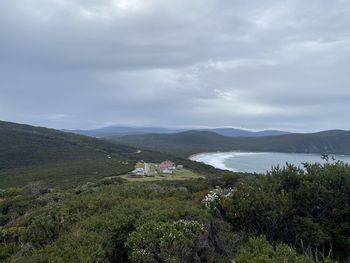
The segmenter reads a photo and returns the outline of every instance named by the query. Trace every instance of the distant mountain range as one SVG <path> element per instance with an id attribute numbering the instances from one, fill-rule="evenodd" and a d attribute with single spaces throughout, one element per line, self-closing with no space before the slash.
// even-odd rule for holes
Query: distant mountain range
<path id="1" fill-rule="evenodd" d="M 172 134 L 155 134 L 133 135 L 125 136 L 121 137 L 117 136 L 108 138 L 110 140 L 127 145 L 169 153 L 181 156 L 187 156 L 201 152 L 226 151 L 246 151 L 269 152 L 302 153 L 317 153 L 340 154 L 350 154 L 350 131 L 338 130 L 331 130 L 322 132 L 306 134 L 287 134 L 274 136 L 254 137 L 231 137 L 223 136 L 211 131 L 189 131 Z"/>
<path id="2" fill-rule="evenodd" d="M 150 127 L 138 127 L 116 126 L 108 126 L 110 127 L 98 128 L 100 129 L 84 130 L 65 130 L 63 131 L 94 137 L 101 138 L 115 136 L 137 135 L 140 134 L 169 134 L 176 133 L 184 131 L 185 130 L 179 129 L 170 129 L 166 128 Z"/>
<path id="3" fill-rule="evenodd" d="M 66 131 L 93 137 L 104 138 L 104 137 L 119 136 L 135 135 L 146 134 L 172 134 L 176 133 L 185 132 L 187 129 L 176 129 L 153 127 L 138 127 L 116 126 L 111 126 L 98 129 L 88 130 L 66 130 Z M 280 135 L 289 134 L 289 132 L 275 130 L 251 131 L 242 129 L 228 128 L 210 128 L 206 129 L 194 129 L 200 131 L 209 131 L 214 132 L 220 135 L 232 137 L 250 137 L 273 136 Z"/>
<path id="4" fill-rule="evenodd" d="M 216 128 L 212 129 L 208 129 L 200 130 L 201 131 L 211 131 L 223 136 L 234 137 L 254 137 L 273 136 L 289 134 L 291 133 L 289 132 L 277 130 L 269 130 L 255 131 L 251 131 L 242 129 L 228 128 Z"/>

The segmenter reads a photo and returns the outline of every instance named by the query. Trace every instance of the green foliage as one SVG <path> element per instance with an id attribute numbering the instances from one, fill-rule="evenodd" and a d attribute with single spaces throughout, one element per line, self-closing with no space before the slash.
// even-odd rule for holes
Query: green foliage
<path id="1" fill-rule="evenodd" d="M 155 262 L 173 263 L 180 262 L 190 262 L 196 259 L 200 259 L 198 254 L 205 244 L 201 243 L 204 235 L 207 235 L 204 225 L 196 221 L 192 221 L 180 220 L 181 221 L 169 222 L 149 222 L 137 228 L 129 237 L 127 242 L 127 246 L 130 250 L 129 255 L 132 262 L 148 263 Z"/>
<path id="2" fill-rule="evenodd" d="M 350 199 L 350 167 L 344 163 L 338 162 L 333 164 L 305 164 L 305 171 L 290 165 L 281 169 L 277 168 L 265 176 L 258 176 L 240 183 L 233 192 L 232 196 L 222 201 L 221 206 L 221 212 L 236 230 L 242 230 L 254 234 L 263 234 L 271 241 L 282 241 L 296 246 L 300 251 L 317 256 L 326 256 L 331 255 L 336 258 L 343 259 L 350 257 L 350 211 L 349 207 Z"/>
<path id="3" fill-rule="evenodd" d="M 37 216 L 32 220 L 27 228 L 28 230 L 26 238 L 29 243 L 35 247 L 39 247 L 44 246 L 50 243 L 50 242 L 58 237 L 60 232 L 65 228 L 67 224 L 69 219 L 65 218 L 64 214 L 61 213 L 59 207 L 50 208 L 48 212 L 39 216 Z"/>
<path id="4" fill-rule="evenodd" d="M 335 165 L 329 164 L 325 166 L 309 165 L 306 172 L 291 166 L 283 169 L 276 169 L 266 176 L 252 177 L 239 181 L 228 176 L 219 175 L 217 180 L 169 181 L 131 183 L 111 178 L 65 190 L 55 189 L 48 189 L 40 184 L 31 184 L 15 191 L 15 194 L 3 195 L 0 205 L 0 215 L 3 220 L 0 230 L 0 259 L 5 262 L 223 262 L 290 262 L 330 262 L 328 255 L 337 257 L 344 262 L 347 258 L 348 224 L 346 207 L 348 190 L 348 167 L 339 163 Z M 231 190 L 224 193 L 216 204 L 221 214 L 211 214 L 201 201 L 212 187 L 212 182 L 219 183 L 223 186 L 230 186 Z M 251 239 L 244 244 L 246 233 L 259 234 L 265 234 L 272 244 L 260 237 Z M 305 208 L 312 217 L 304 213 Z M 333 189 L 333 196 L 327 193 Z"/>
<path id="5" fill-rule="evenodd" d="M 43 128 L 0 122 L 0 187 L 5 188 L 0 191 L 0 261 L 5 262 L 173 262 L 259 262 L 311 262 L 330 262 L 329 257 L 346 263 L 349 259 L 350 243 L 350 167 L 342 163 L 305 165 L 305 170 L 291 166 L 274 170 L 265 176 L 247 176 L 219 170 L 212 167 L 163 153 L 147 151 L 96 139 Z M 127 182 L 118 176 L 132 169 L 137 161 L 159 162 L 165 159 L 170 159 L 201 175 L 207 175 L 204 179 L 181 181 Z M 193 137 L 190 132 L 178 141 L 176 147 L 182 147 L 182 139 L 186 141 L 186 147 L 180 155 L 206 146 L 203 142 L 210 134 L 193 141 Z M 201 202 L 205 197 L 216 192 L 211 189 L 217 186 L 221 187 L 210 206 L 215 213 L 211 213 Z M 216 143 L 218 138 L 211 138 L 209 145 Z M 247 233 L 253 236 L 245 243 Z M 225 139 L 222 145 L 229 145 Z M 264 234 L 268 241 L 259 235 Z"/>
<path id="6" fill-rule="evenodd" d="M 248 240 L 247 244 L 240 249 L 238 254 L 235 259 L 235 262 L 240 263 L 295 263 L 311 263 L 315 262 L 311 258 L 298 254 L 294 249 L 287 245 L 283 244 L 278 244 L 274 247 L 267 241 L 265 237 L 253 237 Z M 332 262 L 330 261 L 321 261 L 324 262 Z"/>
<path id="7" fill-rule="evenodd" d="M 23 191 L 23 189 L 18 187 L 9 187 L 11 188 L 7 188 L 7 189 L 2 191 L 2 195 L 3 197 L 12 196 L 16 196 L 20 195 Z"/>
<path id="8" fill-rule="evenodd" d="M 171 230 L 179 238 L 176 243 L 166 244 L 181 256 L 188 256 L 188 248 L 195 244 L 196 250 L 190 255 L 206 262 L 216 262 L 215 258 L 226 263 L 233 253 L 232 245 L 241 240 L 230 230 L 230 226 L 221 220 L 213 218 L 199 203 L 195 203 L 193 199 L 197 192 L 208 188 L 207 184 L 199 184 L 195 181 L 173 182 L 145 183 L 125 183 L 117 184 L 95 183 L 87 187 L 95 189 L 91 191 L 59 190 L 51 190 L 47 193 L 42 195 L 33 194 L 29 191 L 23 191 L 23 195 L 7 197 L 3 202 L 7 204 L 3 215 L 17 215 L 10 217 L 0 232 L 0 236 L 4 237 L 0 242 L 0 255 L 5 262 L 129 262 L 136 241 L 133 237 L 144 235 L 148 229 L 159 225 L 164 226 L 159 234 L 164 233 Z M 159 243 L 159 247 L 165 258 L 166 254 L 163 246 Z M 149 234 L 144 238 L 155 238 Z M 23 208 L 20 214 L 18 208 Z M 180 247 L 185 243 L 187 247 Z"/>
<path id="9" fill-rule="evenodd" d="M 72 262 L 82 263 L 89 262 L 109 262 L 106 256 L 106 252 L 100 242 L 101 237 L 97 236 L 95 233 L 85 232 L 79 232 L 79 230 L 73 232 L 69 235 L 65 235 L 64 238 L 59 239 L 52 245 L 46 246 L 45 248 L 33 251 L 30 257 L 21 257 L 17 260 L 19 261 L 35 263 L 40 262 L 61 262 L 59 263 Z"/>

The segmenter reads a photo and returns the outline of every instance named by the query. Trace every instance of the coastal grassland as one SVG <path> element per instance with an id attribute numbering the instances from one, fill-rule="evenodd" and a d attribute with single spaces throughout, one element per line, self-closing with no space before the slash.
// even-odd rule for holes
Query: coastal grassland
<path id="1" fill-rule="evenodd" d="M 144 176 L 140 178 L 129 178 L 128 175 L 123 175 L 120 177 L 129 181 L 133 181 L 138 182 L 136 181 L 143 182 L 154 181 L 167 180 L 171 180 L 169 181 L 176 180 L 181 180 L 200 179 L 204 179 L 205 175 L 184 168 L 185 169 L 180 169 L 176 170 L 173 174 L 169 175 L 164 175 L 148 176 L 150 177 Z"/>

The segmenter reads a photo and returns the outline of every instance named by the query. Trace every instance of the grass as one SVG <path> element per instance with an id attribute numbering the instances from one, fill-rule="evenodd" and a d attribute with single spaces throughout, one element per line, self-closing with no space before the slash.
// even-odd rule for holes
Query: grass
<path id="1" fill-rule="evenodd" d="M 176 170 L 172 175 L 162 176 L 146 177 L 146 176 L 139 178 L 129 178 L 128 175 L 124 175 L 120 176 L 120 177 L 132 182 L 143 182 L 156 181 L 167 180 L 171 181 L 178 180 L 187 180 L 192 179 L 205 178 L 204 176 L 194 172 L 188 169 L 183 169 L 179 170 Z"/>
<path id="2" fill-rule="evenodd" d="M 157 169 L 156 164 L 150 163 L 149 163 L 150 167 L 150 171 L 151 173 L 155 173 L 156 174 L 157 173 Z"/>
<path id="3" fill-rule="evenodd" d="M 137 162 L 136 166 L 135 164 L 135 168 L 144 168 L 144 163 L 140 162 Z"/>

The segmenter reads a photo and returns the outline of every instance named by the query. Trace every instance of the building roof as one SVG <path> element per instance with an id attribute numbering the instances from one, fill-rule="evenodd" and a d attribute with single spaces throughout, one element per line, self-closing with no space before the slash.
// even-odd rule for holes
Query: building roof
<path id="1" fill-rule="evenodd" d="M 162 170 L 171 168 L 175 166 L 175 163 L 171 161 L 167 160 L 165 161 L 163 161 L 159 166 L 160 169 Z"/>

